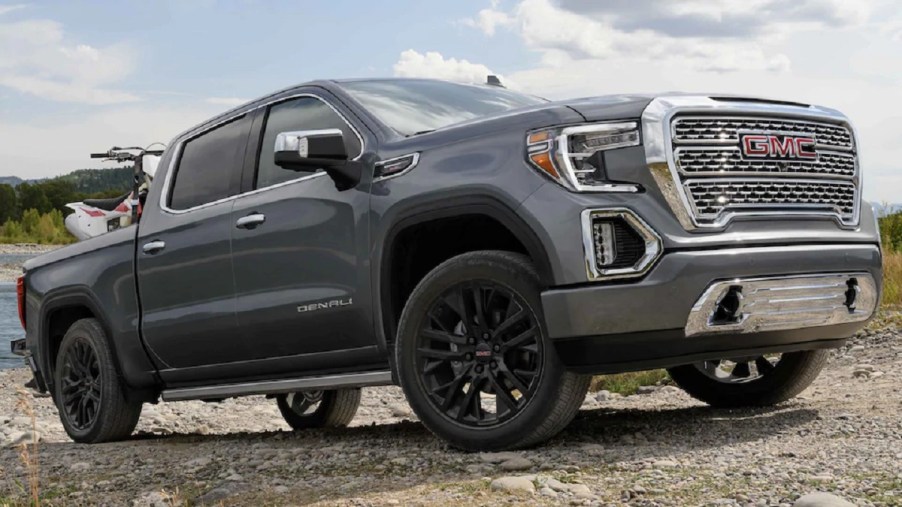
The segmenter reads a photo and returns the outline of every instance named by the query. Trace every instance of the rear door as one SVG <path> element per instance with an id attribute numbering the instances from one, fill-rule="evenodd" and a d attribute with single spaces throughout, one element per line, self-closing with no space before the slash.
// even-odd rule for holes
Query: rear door
<path id="1" fill-rule="evenodd" d="M 299 172 L 283 169 L 273 163 L 275 136 L 281 132 L 337 128 L 342 131 L 350 158 L 358 157 L 364 148 L 360 130 L 345 119 L 351 115 L 326 95 L 309 93 L 294 96 L 268 106 L 258 136 L 250 143 L 256 154 L 249 183 L 252 188 L 236 200 L 232 213 L 232 246 L 236 286 L 237 321 L 246 341 L 254 345 L 247 358 L 265 361 L 267 371 L 306 372 L 361 366 L 380 361 L 372 331 L 366 218 L 369 176 L 356 188 L 338 192 L 332 179 L 322 170 Z"/>
<path id="2" fill-rule="evenodd" d="M 191 376 L 195 368 L 241 360 L 247 346 L 238 330 L 235 312 L 235 291 L 230 244 L 231 238 L 233 197 L 239 192 L 242 166 L 252 119 L 244 115 L 179 142 L 172 157 L 174 162 L 167 173 L 159 199 L 143 214 L 139 229 L 137 260 L 137 270 L 143 318 L 141 329 L 146 344 L 160 362 L 163 378 L 170 381 Z"/>

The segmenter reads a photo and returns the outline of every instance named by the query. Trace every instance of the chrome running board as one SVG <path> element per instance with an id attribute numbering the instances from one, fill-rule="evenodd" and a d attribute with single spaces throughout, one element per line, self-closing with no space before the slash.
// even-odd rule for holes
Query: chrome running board
<path id="1" fill-rule="evenodd" d="M 864 321 L 871 317 L 876 308 L 878 295 L 875 281 L 869 273 L 837 273 L 722 280 L 709 285 L 690 312 L 685 329 L 685 335 L 689 337 L 724 333 L 735 334 L 794 329 Z"/>
<path id="2" fill-rule="evenodd" d="M 161 395 L 163 401 L 172 401 L 220 399 L 243 396 L 269 394 L 281 394 L 309 390 L 352 388 L 393 384 L 390 371 L 376 371 L 372 372 L 277 380 L 172 389 L 164 390 Z"/>

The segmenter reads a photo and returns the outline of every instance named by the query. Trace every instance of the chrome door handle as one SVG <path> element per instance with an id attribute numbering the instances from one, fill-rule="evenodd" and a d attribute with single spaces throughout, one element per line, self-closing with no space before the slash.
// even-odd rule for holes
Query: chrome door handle
<path id="1" fill-rule="evenodd" d="M 153 241 L 143 245 L 142 251 L 147 254 L 154 254 L 164 249 L 166 245 L 164 241 Z"/>
<path id="2" fill-rule="evenodd" d="M 238 219 L 235 225 L 239 228 L 248 229 L 252 229 L 257 226 L 265 222 L 265 215 L 257 213 L 254 213 Z"/>

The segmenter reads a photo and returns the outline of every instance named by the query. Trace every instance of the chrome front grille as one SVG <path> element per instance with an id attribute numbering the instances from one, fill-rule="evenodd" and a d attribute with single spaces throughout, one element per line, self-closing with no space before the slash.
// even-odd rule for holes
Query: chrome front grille
<path id="1" fill-rule="evenodd" d="M 673 122 L 673 144 L 692 144 L 697 142 L 712 143 L 738 143 L 740 132 L 745 131 L 772 132 L 812 135 L 816 137 L 819 146 L 851 150 L 854 146 L 853 137 L 847 127 L 808 120 L 795 120 L 779 118 L 757 117 L 719 116 L 689 116 L 678 118 Z"/>
<path id="2" fill-rule="evenodd" d="M 818 177 L 854 177 L 856 165 L 855 155 L 850 153 L 821 153 L 818 160 L 813 162 L 742 159 L 739 147 L 681 147 L 674 150 L 674 159 L 680 172 L 687 175 L 697 175 L 722 176 L 728 174 L 746 175 L 763 173 L 788 174 Z"/>
<path id="3" fill-rule="evenodd" d="M 855 209 L 856 188 L 853 182 L 832 182 L 803 180 L 737 179 L 706 179 L 688 181 L 684 185 L 690 198 L 695 216 L 700 220 L 715 221 L 730 208 L 751 210 L 796 209 L 825 210 L 835 213 L 844 220 L 852 220 Z"/>
<path id="4" fill-rule="evenodd" d="M 686 228 L 722 228 L 736 217 L 830 216 L 845 226 L 857 226 L 859 206 L 859 171 L 854 134 L 845 119 L 834 112 L 822 113 L 816 109 L 794 106 L 752 105 L 719 103 L 709 109 L 675 107 L 673 111 L 652 111 L 665 134 L 663 146 L 666 169 L 654 163 L 656 146 L 651 147 L 650 167 L 665 196 Z M 763 156 L 753 149 L 762 145 L 753 143 L 767 143 Z M 649 121 L 646 132 L 654 132 L 654 123 Z M 806 143 L 804 152 L 800 145 L 790 143 Z"/>

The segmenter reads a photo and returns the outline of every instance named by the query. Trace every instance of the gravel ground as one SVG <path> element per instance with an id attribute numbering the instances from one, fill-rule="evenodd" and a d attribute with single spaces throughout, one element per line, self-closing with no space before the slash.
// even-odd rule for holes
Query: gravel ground
<path id="1" fill-rule="evenodd" d="M 798 398 L 773 409 L 711 410 L 673 387 L 664 385 L 627 398 L 609 394 L 589 395 L 576 421 L 548 445 L 518 453 L 470 454 L 449 449 L 413 419 L 398 387 L 366 389 L 361 409 L 351 428 L 291 433 L 280 418 L 274 402 L 258 396 L 219 403 L 185 402 L 146 406 L 132 441 L 91 446 L 74 444 L 67 440 L 49 398 L 26 397 L 35 411 L 42 497 L 48 505 L 260 505 L 264 504 L 327 505 L 493 505 L 501 503 L 553 505 L 791 505 L 803 494 L 825 490 L 860 505 L 902 505 L 902 333 L 898 324 L 862 335 L 837 352 L 816 383 Z M 15 387 L 27 380 L 26 370 L 0 371 L 0 503 L 26 499 L 18 484 L 27 479 L 15 442 L 31 438 L 31 421 L 16 404 Z"/>

